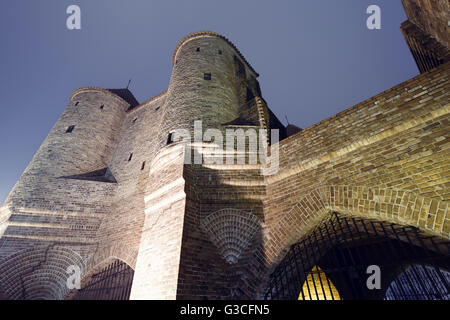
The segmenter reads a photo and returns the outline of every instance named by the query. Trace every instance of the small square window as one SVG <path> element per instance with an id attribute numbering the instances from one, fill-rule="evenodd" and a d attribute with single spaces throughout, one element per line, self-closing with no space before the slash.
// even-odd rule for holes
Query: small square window
<path id="1" fill-rule="evenodd" d="M 78 106 L 79 102 L 77 102 L 76 101 L 75 106 Z"/>
<path id="2" fill-rule="evenodd" d="M 104 105 L 101 105 L 100 108 L 101 109 L 103 110 L 104 109 Z"/>
<path id="3" fill-rule="evenodd" d="M 157 111 L 161 108 L 159 106 L 155 108 L 155 111 Z"/>
<path id="4" fill-rule="evenodd" d="M 221 55 L 222 55 L 222 50 L 218 50 L 218 54 Z"/>
<path id="5" fill-rule="evenodd" d="M 66 133 L 71 133 L 75 127 L 76 126 L 72 125 L 68 127 L 66 131 Z"/>
<path id="6" fill-rule="evenodd" d="M 204 80 L 211 80 L 211 73 L 204 73 Z"/>
<path id="7" fill-rule="evenodd" d="M 200 48 L 199 47 L 195 50 L 198 52 L 200 52 Z"/>

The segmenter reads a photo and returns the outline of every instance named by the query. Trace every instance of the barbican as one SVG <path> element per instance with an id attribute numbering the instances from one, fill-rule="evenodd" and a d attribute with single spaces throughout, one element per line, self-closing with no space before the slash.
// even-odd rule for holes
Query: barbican
<path id="1" fill-rule="evenodd" d="M 402 0 L 409 19 L 400 26 L 421 74 L 306 129 L 282 125 L 262 97 L 257 73 L 232 42 L 217 33 L 206 31 L 189 34 L 179 42 L 173 55 L 173 69 L 168 89 L 140 104 L 128 89 L 81 88 L 73 92 L 65 110 L 0 208 L 0 299 L 258 299 L 327 300 L 376 299 L 450 299 L 449 246 L 450 242 L 449 179 L 450 140 L 448 134 L 450 119 L 450 40 L 447 23 L 450 10 L 448 2 L 435 0 Z M 267 152 L 278 150 L 279 170 L 268 175 L 261 174 L 265 163 L 243 164 L 215 163 L 185 164 L 185 153 L 208 155 L 209 143 L 181 143 L 172 137 L 178 128 L 192 132 L 195 120 L 202 120 L 203 128 L 279 130 L 279 141 L 263 141 Z M 377 285 L 374 265 L 384 271 Z M 73 286 L 67 285 L 68 270 L 76 270 L 71 276 Z M 372 286 L 366 285 L 369 279 L 375 279 Z"/>

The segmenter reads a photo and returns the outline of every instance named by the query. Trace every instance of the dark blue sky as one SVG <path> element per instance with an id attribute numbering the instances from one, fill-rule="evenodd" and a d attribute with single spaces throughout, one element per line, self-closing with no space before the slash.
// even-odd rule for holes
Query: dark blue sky
<path id="1" fill-rule="evenodd" d="M 203 30 L 215 31 L 229 38 L 240 50 L 258 72 L 263 95 L 270 107 L 284 123 L 286 114 L 290 122 L 304 128 L 377 94 L 418 74 L 417 69 L 401 34 L 399 27 L 406 18 L 400 0 L 224 0 L 86 0 L 82 1 L 50 0 L 1 0 L 0 5 L 0 91 L 0 204 L 4 199 L 66 106 L 71 92 L 80 87 L 95 86 L 106 88 L 126 87 L 129 78 L 133 79 L 130 88 L 140 103 L 167 88 L 170 77 L 173 51 L 179 40 L 188 33 Z M 382 29 L 373 31 L 366 29 L 366 8 L 371 4 L 378 4 L 382 10 Z M 66 27 L 66 8 L 72 4 L 80 5 L 82 13 L 82 29 L 70 31 Z"/>

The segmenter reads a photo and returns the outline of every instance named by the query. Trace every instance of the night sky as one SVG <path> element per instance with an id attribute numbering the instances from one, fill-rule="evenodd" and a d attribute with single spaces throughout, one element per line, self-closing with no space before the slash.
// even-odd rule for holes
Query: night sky
<path id="1" fill-rule="evenodd" d="M 0 202 L 1 204 L 68 103 L 71 92 L 81 87 L 124 88 L 132 77 L 130 88 L 140 103 L 166 89 L 169 83 L 173 50 L 181 38 L 192 32 L 210 30 L 224 35 L 234 43 L 260 75 L 262 94 L 269 106 L 284 124 L 286 115 L 291 123 L 304 128 L 346 109 L 418 74 L 417 68 L 399 29 L 400 25 L 406 18 L 400 0 L 294 0 L 290 1 L 260 0 L 180 0 L 176 1 L 164 0 L 87 0 L 81 1 L 49 0 L 1 0 L 0 5 L 0 33 L 1 37 L 0 64 Z M 380 5 L 382 12 L 382 30 L 368 30 L 366 26 L 366 8 L 372 4 Z M 75 3 L 81 7 L 81 30 L 68 30 L 66 26 L 66 7 Z"/>

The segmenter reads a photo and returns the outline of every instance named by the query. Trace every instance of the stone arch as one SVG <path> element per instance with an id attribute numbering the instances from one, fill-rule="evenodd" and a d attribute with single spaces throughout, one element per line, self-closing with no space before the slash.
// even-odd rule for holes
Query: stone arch
<path id="1" fill-rule="evenodd" d="M 24 249 L 15 253 L 0 261 L 0 286 L 9 299 L 14 300 L 34 300 L 38 299 L 51 300 L 59 300 L 63 298 L 69 290 L 67 286 L 67 280 L 70 274 L 66 272 L 68 267 L 72 265 L 78 266 L 82 271 L 84 268 L 84 263 L 82 258 L 78 253 L 71 249 L 66 247 L 54 245 L 35 248 Z"/>
<path id="2" fill-rule="evenodd" d="M 433 198 L 421 196 L 409 191 L 386 188 L 346 185 L 325 185 L 312 190 L 293 205 L 291 210 L 287 212 L 274 223 L 264 230 L 264 240 L 265 254 L 268 261 L 261 289 L 265 286 L 268 275 L 272 273 L 288 252 L 290 246 L 306 235 L 321 222 L 329 212 L 338 212 L 343 215 L 374 219 L 386 222 L 415 227 L 420 231 L 449 240 L 449 233 L 450 219 L 447 214 L 449 203 Z"/>

